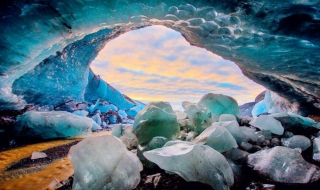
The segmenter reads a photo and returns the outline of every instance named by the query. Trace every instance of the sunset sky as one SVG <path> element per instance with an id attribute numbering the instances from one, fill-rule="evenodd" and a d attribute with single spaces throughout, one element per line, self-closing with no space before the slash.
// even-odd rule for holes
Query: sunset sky
<path id="1" fill-rule="evenodd" d="M 170 102 L 174 109 L 182 109 L 181 104 L 182 101 L 198 102 L 202 96 L 209 92 L 223 94 L 234 97 L 240 105 L 247 102 L 254 101 L 254 98 L 265 89 L 244 76 L 238 66 L 232 62 L 225 60 L 219 56 L 208 51 L 191 45 L 182 37 L 180 33 L 162 26 L 153 26 L 133 31 L 124 34 L 108 43 L 95 60 L 92 62 L 91 67 L 95 74 L 100 75 L 103 79 L 121 92 L 134 99 L 147 103 L 151 101 L 166 101 Z"/>

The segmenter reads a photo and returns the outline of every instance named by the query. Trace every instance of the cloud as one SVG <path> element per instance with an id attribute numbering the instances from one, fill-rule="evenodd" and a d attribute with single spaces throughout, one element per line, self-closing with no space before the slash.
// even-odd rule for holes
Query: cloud
<path id="1" fill-rule="evenodd" d="M 210 92 L 229 95 L 234 97 L 241 104 L 252 101 L 264 88 L 245 77 L 237 65 L 220 57 L 206 50 L 191 45 L 178 33 L 162 26 L 153 26 L 138 30 L 129 32 L 108 43 L 91 65 L 92 70 L 117 89 L 134 99 L 146 102 L 155 101 L 167 101 L 171 103 L 175 109 L 181 109 L 181 102 L 185 100 L 193 102 L 198 102 L 203 95 Z"/>

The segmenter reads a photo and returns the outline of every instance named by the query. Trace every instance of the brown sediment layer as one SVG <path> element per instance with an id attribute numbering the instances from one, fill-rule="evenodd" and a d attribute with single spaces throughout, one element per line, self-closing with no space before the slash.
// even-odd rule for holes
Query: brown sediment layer
<path id="1" fill-rule="evenodd" d="M 52 141 L 30 145 L 7 151 L 0 152 L 0 190 L 19 189 L 19 190 L 28 189 L 47 189 L 52 181 L 63 181 L 68 179 L 74 173 L 71 161 L 67 158 L 61 158 L 67 156 L 68 151 L 71 146 L 84 138 L 97 136 L 110 135 L 111 131 L 103 131 L 98 133 L 94 133 L 90 136 L 84 137 L 80 137 L 73 139 Z M 45 152 L 50 157 L 46 160 L 31 161 L 29 158 L 34 151 Z"/>

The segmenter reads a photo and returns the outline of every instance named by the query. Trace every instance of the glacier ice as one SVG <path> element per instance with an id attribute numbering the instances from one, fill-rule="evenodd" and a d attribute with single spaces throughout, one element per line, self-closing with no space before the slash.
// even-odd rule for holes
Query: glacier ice
<path id="1" fill-rule="evenodd" d="M 314 139 L 313 142 L 313 160 L 320 162 L 320 137 L 318 137 Z"/>
<path id="2" fill-rule="evenodd" d="M 237 121 L 237 119 L 234 115 L 230 114 L 221 114 L 219 118 L 219 121 Z"/>
<path id="3" fill-rule="evenodd" d="M 138 145 L 137 150 L 137 155 L 140 160 L 146 167 L 150 168 L 154 168 L 156 165 L 152 162 L 151 162 L 144 157 L 143 153 L 147 151 L 153 150 L 158 148 L 162 148 L 168 141 L 168 139 L 164 137 L 160 137 L 158 136 L 153 138 L 152 139 L 152 140 L 148 142 L 145 146 Z"/>
<path id="4" fill-rule="evenodd" d="M 286 139 L 286 138 L 281 139 L 282 143 L 282 145 L 292 149 L 299 148 L 303 151 L 310 147 L 311 145 L 311 141 L 307 137 L 300 135 L 293 135 L 295 136 Z"/>
<path id="5" fill-rule="evenodd" d="M 248 165 L 262 177 L 267 179 L 271 181 L 283 183 L 300 183 L 298 184 L 311 183 L 320 180 L 320 171 L 318 167 L 305 161 L 301 155 L 297 150 L 292 149 L 285 147 L 277 146 L 270 149 L 260 151 L 255 153 L 248 156 Z"/>
<path id="6" fill-rule="evenodd" d="M 254 105 L 253 109 L 252 110 L 252 116 L 257 116 L 264 113 L 268 113 L 269 110 L 268 109 L 264 100 L 262 100 L 260 101 Z"/>
<path id="7" fill-rule="evenodd" d="M 133 126 L 133 130 L 138 139 L 140 145 L 149 142 L 153 137 L 160 136 L 165 137 L 170 140 L 177 136 L 180 131 L 178 122 L 177 117 L 170 104 L 166 102 L 151 102 L 141 111 L 137 114 Z"/>
<path id="8" fill-rule="evenodd" d="M 307 117 L 303 117 L 297 114 L 291 113 L 277 113 L 270 115 L 273 117 L 281 123 L 285 130 L 289 130 L 290 131 L 299 133 L 303 133 L 307 131 L 314 131 L 317 129 L 313 126 L 316 122 L 312 119 Z"/>
<path id="9" fill-rule="evenodd" d="M 209 185 L 213 188 L 217 190 L 229 189 L 234 183 L 234 178 L 232 170 L 226 159 L 221 154 L 210 147 L 206 145 L 200 145 L 182 141 L 169 141 L 162 148 L 156 149 L 150 151 L 144 152 L 144 156 L 149 160 L 157 164 L 161 168 L 169 172 L 175 173 L 179 175 L 187 181 L 196 181 L 204 183 Z"/>
<path id="10" fill-rule="evenodd" d="M 82 110 L 77 110 L 73 112 L 72 113 L 79 116 L 86 116 L 90 113 L 88 111 Z"/>
<path id="11" fill-rule="evenodd" d="M 92 119 L 100 126 L 102 123 L 102 121 L 99 113 L 96 113 L 95 115 L 90 118 Z"/>
<path id="12" fill-rule="evenodd" d="M 236 141 L 239 146 L 242 142 L 247 142 L 251 139 L 243 133 L 242 132 L 240 129 L 239 125 L 237 121 L 223 121 L 221 122 L 217 122 L 213 123 L 213 126 L 222 126 L 228 130 L 232 135 Z"/>
<path id="13" fill-rule="evenodd" d="M 257 140 L 257 136 L 255 132 L 256 132 L 256 130 L 252 128 L 246 127 L 240 127 L 241 132 L 248 137 L 249 137 L 252 142 L 256 142 Z"/>
<path id="14" fill-rule="evenodd" d="M 74 180 L 72 189 L 78 190 L 83 189 L 126 189 L 128 190 L 133 189 L 140 183 L 140 172 L 143 168 L 141 163 L 137 157 L 132 152 L 128 151 L 126 147 L 121 140 L 113 136 L 108 135 L 106 136 L 87 138 L 70 148 L 68 157 L 71 159 L 74 170 Z"/>
<path id="15" fill-rule="evenodd" d="M 143 109 L 146 105 L 145 105 L 141 103 L 133 107 L 128 110 L 126 110 L 127 115 L 133 118 Z"/>
<path id="16" fill-rule="evenodd" d="M 231 114 L 237 116 L 241 115 L 240 114 L 239 107 L 237 101 L 231 97 L 225 95 L 219 94 L 207 93 L 209 94 L 204 95 L 199 102 L 199 104 L 209 109 L 211 113 L 211 114 L 215 114 L 219 115 L 224 114 Z"/>
<path id="17" fill-rule="evenodd" d="M 41 112 L 35 111 L 28 111 L 22 115 L 17 118 L 17 121 L 14 127 L 14 135 L 21 137 L 29 137 L 45 139 L 60 138 L 72 137 L 79 136 L 83 136 L 91 134 L 92 128 L 99 128 L 95 122 L 91 119 L 86 117 L 78 116 L 68 112 L 60 111 Z"/>
<path id="18" fill-rule="evenodd" d="M 182 0 L 172 1 L 168 0 L 156 1 L 147 1 L 143 0 L 118 2 L 113 0 L 107 2 L 100 0 L 92 1 L 76 0 L 53 2 L 45 0 L 40 2 L 26 1 L 19 3 L 12 1 L 5 4 L 0 25 L 2 29 L 1 34 L 7 38 L 1 39 L 0 54 L 2 64 L 0 70 L 0 109 L 8 109 L 23 108 L 24 103 L 49 104 L 63 103 L 71 99 L 77 101 L 91 101 L 100 97 L 124 110 L 132 108 L 135 104 L 127 98 L 116 91 L 99 77 L 93 74 L 89 69 L 89 65 L 106 43 L 125 32 L 156 24 L 165 26 L 179 31 L 189 43 L 208 50 L 236 63 L 245 75 L 255 81 L 278 93 L 282 97 L 297 103 L 306 111 L 313 112 L 319 108 L 319 85 L 316 81 L 319 74 L 318 66 L 319 38 L 316 33 L 319 29 L 317 24 L 319 16 L 317 1 L 310 0 L 302 1 L 296 1 L 286 0 L 283 4 L 275 1 L 263 0 L 258 3 L 254 1 L 230 1 L 222 3 L 216 0 L 210 1 L 187 1 L 194 10 L 186 9 Z M 42 85 L 37 85 L 40 80 Z"/>
<path id="19" fill-rule="evenodd" d="M 181 103 L 188 117 L 190 122 L 192 123 L 195 130 L 196 131 L 200 133 L 204 130 L 211 125 L 212 122 L 211 115 L 210 111 L 205 107 L 202 106 L 202 105 L 185 101 Z"/>
<path id="20" fill-rule="evenodd" d="M 178 121 L 179 120 L 187 119 L 187 114 L 186 113 L 179 110 L 174 110 L 175 114 L 176 113 Z"/>
<path id="21" fill-rule="evenodd" d="M 225 128 L 221 126 L 217 125 L 212 125 L 214 126 L 209 127 L 206 129 L 198 136 L 192 141 L 193 143 L 198 144 L 207 145 L 219 152 L 224 152 L 230 150 L 230 149 L 238 147 L 236 140 L 234 138 L 230 132 Z"/>
<path id="22" fill-rule="evenodd" d="M 261 130 L 269 130 L 273 133 L 278 135 L 282 135 L 284 133 L 284 129 L 280 122 L 275 119 L 271 116 L 265 115 L 260 115 L 260 116 L 251 120 L 249 124 L 252 126 L 259 128 Z"/>

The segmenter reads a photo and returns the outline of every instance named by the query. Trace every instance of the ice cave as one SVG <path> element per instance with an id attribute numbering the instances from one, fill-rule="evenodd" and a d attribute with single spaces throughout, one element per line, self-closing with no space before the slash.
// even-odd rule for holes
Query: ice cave
<path id="1" fill-rule="evenodd" d="M 0 3 L 0 34 L 0 96 L 0 189 L 134 189 L 138 190 L 153 189 L 213 189 L 217 190 L 238 189 L 320 189 L 320 0 L 259 0 L 156 0 L 152 1 L 140 0 L 5 0 Z M 111 85 L 89 67 L 107 45 L 126 33 L 154 26 L 161 26 L 177 32 L 191 45 L 208 51 L 236 64 L 247 78 L 267 89 L 252 101 L 241 105 L 235 98 L 220 92 L 204 93 L 197 103 L 182 99 L 181 110 L 175 110 L 168 101 L 152 101 L 146 104 L 125 94 Z"/>

